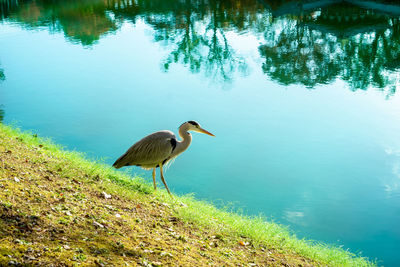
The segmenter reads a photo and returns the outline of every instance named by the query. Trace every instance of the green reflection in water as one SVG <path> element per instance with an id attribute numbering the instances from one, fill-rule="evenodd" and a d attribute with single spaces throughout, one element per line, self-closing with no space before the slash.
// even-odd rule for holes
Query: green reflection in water
<path id="1" fill-rule="evenodd" d="M 301 83 L 311 88 L 318 84 L 326 84 L 339 77 L 348 82 L 352 90 L 361 89 L 366 89 L 371 86 L 387 90 L 387 96 L 394 94 L 399 75 L 394 72 L 400 68 L 400 19 L 363 9 L 347 4 L 339 4 L 290 20 L 279 18 L 272 25 L 272 30 L 266 32 L 266 43 L 259 47 L 260 53 L 265 59 L 262 68 L 271 78 L 285 85 L 296 83 Z"/>
<path id="2" fill-rule="evenodd" d="M 5 76 L 4 71 L 1 67 L 0 70 L 0 82 L 4 81 L 5 80 Z M 0 122 L 2 122 L 4 118 L 4 109 L 3 111 L 2 106 L 0 103 Z"/>
<path id="3" fill-rule="evenodd" d="M 4 81 L 5 80 L 5 76 L 4 71 L 1 67 L 0 70 L 0 81 Z"/>
<path id="4" fill-rule="evenodd" d="M 9 21 L 18 23 L 27 29 L 46 28 L 51 32 L 63 32 L 68 40 L 74 43 L 79 43 L 86 46 L 93 45 L 99 38 L 107 33 L 116 31 L 118 28 L 116 21 L 113 21 L 107 14 L 108 5 L 106 1 L 91 0 L 87 1 L 80 1 L 76 0 L 70 1 L 65 0 L 55 1 L 47 1 L 43 0 L 29 1 L 5 0 L 0 3 L 3 20 L 7 19 Z"/>
<path id="5" fill-rule="evenodd" d="M 191 72 L 196 73 L 203 71 L 208 77 L 214 80 L 231 81 L 236 72 L 246 73 L 247 67 L 244 57 L 238 55 L 230 45 L 226 35 L 226 31 L 247 31 L 263 24 L 263 18 L 257 15 L 263 12 L 263 7 L 255 1 L 243 1 L 239 2 L 233 1 L 165 1 L 158 0 L 154 1 L 140 1 L 136 2 L 137 9 L 132 13 L 132 8 L 126 8 L 117 4 L 112 10 L 116 17 L 120 19 L 128 19 L 132 22 L 136 21 L 136 12 L 149 25 L 154 29 L 154 40 L 162 44 L 172 50 L 162 63 L 163 69 L 167 72 L 172 63 L 179 63 L 189 67 Z"/>
<path id="6" fill-rule="evenodd" d="M 164 45 L 170 54 L 160 63 L 166 72 L 173 63 L 185 65 L 194 73 L 202 72 L 212 80 L 231 81 L 237 73 L 246 74 L 248 67 L 248 59 L 240 55 L 229 43 L 227 33 L 233 31 L 240 34 L 251 34 L 258 37 L 262 43 L 259 47 L 259 53 L 263 62 L 261 66 L 263 72 L 271 79 L 285 85 L 302 84 L 310 88 L 331 82 L 338 78 L 347 81 L 351 90 L 366 89 L 376 87 L 382 90 L 389 97 L 394 94 L 399 83 L 400 55 L 400 23 L 399 14 L 393 15 L 381 11 L 393 12 L 399 6 L 380 6 L 380 10 L 373 10 L 340 1 L 317 2 L 309 1 L 307 6 L 298 1 L 257 1 L 253 0 L 229 1 L 205 0 L 201 1 L 145 0 L 130 1 L 110 0 L 68 1 L 64 0 L 52 1 L 39 0 L 27 1 L 5 0 L 0 3 L 2 21 L 17 23 L 28 29 L 45 28 L 52 32 L 63 32 L 69 41 L 87 46 L 93 45 L 102 37 L 119 29 L 124 22 L 135 23 L 141 19 L 154 29 L 154 41 Z"/>

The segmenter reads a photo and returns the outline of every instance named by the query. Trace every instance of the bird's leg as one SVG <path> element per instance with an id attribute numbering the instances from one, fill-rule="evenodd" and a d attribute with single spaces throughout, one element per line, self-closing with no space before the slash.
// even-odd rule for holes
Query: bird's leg
<path id="1" fill-rule="evenodd" d="M 156 179 L 156 168 L 153 168 L 152 177 L 153 175 L 153 180 L 154 190 L 158 189 L 157 188 L 156 183 L 155 177 Z"/>
<path id="2" fill-rule="evenodd" d="M 172 196 L 168 187 L 164 178 L 162 166 L 162 164 L 159 164 L 160 170 L 161 179 L 170 196 L 172 197 Z"/>

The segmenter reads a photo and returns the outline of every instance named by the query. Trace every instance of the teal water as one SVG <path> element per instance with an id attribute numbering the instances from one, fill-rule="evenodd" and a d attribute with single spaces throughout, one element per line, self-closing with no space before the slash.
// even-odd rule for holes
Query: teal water
<path id="1" fill-rule="evenodd" d="M 232 204 L 248 214 L 262 214 L 289 227 L 299 236 L 338 245 L 372 259 L 377 259 L 380 265 L 397 267 L 400 263 L 400 100 L 400 13 L 395 3 L 375 6 L 365 1 L 357 5 L 307 1 L 304 5 L 287 1 L 70 1 L 21 1 L 7 0 L 1 2 L 0 47 L 0 120 L 7 124 L 14 123 L 41 135 L 51 137 L 68 148 L 86 152 L 91 158 L 102 158 L 109 165 L 137 140 L 154 131 L 168 129 L 176 132 L 181 122 L 195 119 L 206 129 L 215 134 L 216 138 L 194 133 L 192 146 L 176 160 L 166 173 L 166 179 L 171 190 L 179 194 L 194 193 L 197 198 Z M 151 173 L 132 167 L 132 173 L 142 174 L 151 179 Z"/>

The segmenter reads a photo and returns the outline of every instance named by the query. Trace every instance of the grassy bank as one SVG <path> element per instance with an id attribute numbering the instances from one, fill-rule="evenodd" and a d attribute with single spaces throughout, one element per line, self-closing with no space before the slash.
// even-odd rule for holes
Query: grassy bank
<path id="1" fill-rule="evenodd" d="M 189 196 L 177 197 L 172 201 L 163 189 L 153 193 L 152 186 L 137 177 L 133 179 L 126 174 L 116 171 L 108 166 L 86 160 L 80 153 L 66 151 L 50 142 L 29 133 L 22 133 L 0 123 L 0 265 L 15 264 L 93 265 L 104 266 L 108 265 L 179 266 L 203 266 L 207 265 L 228 266 L 375 266 L 374 264 L 343 249 L 298 239 L 285 228 L 257 217 L 247 217 L 221 210 L 207 203 L 198 201 Z"/>

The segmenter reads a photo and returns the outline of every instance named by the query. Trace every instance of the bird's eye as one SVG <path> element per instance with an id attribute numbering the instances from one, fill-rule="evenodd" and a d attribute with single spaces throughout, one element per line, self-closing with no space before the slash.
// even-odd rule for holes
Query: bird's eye
<path id="1" fill-rule="evenodd" d="M 193 121 L 189 121 L 186 123 L 192 124 L 194 126 L 199 126 L 199 124 L 197 122 Z"/>

